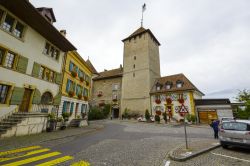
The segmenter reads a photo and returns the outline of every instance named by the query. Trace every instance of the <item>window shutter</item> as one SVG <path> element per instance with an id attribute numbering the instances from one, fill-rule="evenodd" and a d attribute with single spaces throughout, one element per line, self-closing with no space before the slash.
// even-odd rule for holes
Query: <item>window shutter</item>
<path id="1" fill-rule="evenodd" d="M 24 90 L 24 88 L 16 87 L 15 87 L 12 93 L 10 104 L 12 105 L 16 105 L 21 104 L 23 97 L 25 88 Z"/>
<path id="2" fill-rule="evenodd" d="M 41 65 L 35 62 L 34 63 L 33 65 L 32 76 L 37 77 L 39 77 L 39 74 Z"/>
<path id="3" fill-rule="evenodd" d="M 62 74 L 60 73 L 56 73 L 56 77 L 55 81 L 57 84 L 61 84 L 62 82 Z"/>
<path id="4" fill-rule="evenodd" d="M 21 56 L 20 55 L 18 61 L 17 66 L 17 70 L 22 73 L 26 73 L 28 62 L 28 58 Z"/>
<path id="5" fill-rule="evenodd" d="M 32 104 L 40 104 L 41 100 L 41 94 L 39 90 L 37 89 L 35 89 L 33 97 Z"/>
<path id="6" fill-rule="evenodd" d="M 59 106 L 61 102 L 61 93 L 59 92 L 54 98 L 54 103 L 52 104 Z M 66 107 L 64 105 L 65 108 L 64 109 L 66 109 Z M 65 111 L 66 110 L 64 110 L 64 111 Z"/>

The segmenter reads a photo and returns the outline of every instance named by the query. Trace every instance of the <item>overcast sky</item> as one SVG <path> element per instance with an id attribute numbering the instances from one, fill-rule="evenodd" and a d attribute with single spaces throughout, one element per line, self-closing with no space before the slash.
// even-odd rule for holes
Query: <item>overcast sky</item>
<path id="1" fill-rule="evenodd" d="M 146 3 L 147 8 L 144 14 L 144 28 L 149 28 L 154 34 L 161 44 L 160 49 L 161 75 L 165 76 L 179 73 L 183 73 L 208 97 L 220 98 L 221 97 L 231 98 L 237 94 L 237 90 L 250 89 L 250 0 L 153 0 L 67 0 L 30 0 L 35 7 L 52 7 L 54 11 L 57 21 L 54 25 L 59 29 L 67 29 L 67 38 L 77 47 L 78 51 L 85 60 L 89 57 L 95 68 L 99 71 L 116 68 L 123 62 L 123 44 L 121 40 L 125 38 L 140 27 L 141 9 L 143 3 Z"/>

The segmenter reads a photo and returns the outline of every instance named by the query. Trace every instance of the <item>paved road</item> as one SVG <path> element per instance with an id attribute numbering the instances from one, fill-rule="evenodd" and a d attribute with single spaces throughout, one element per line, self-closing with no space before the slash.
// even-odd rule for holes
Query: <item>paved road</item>
<path id="1" fill-rule="evenodd" d="M 53 157 L 53 156 L 48 159 L 33 161 L 25 165 L 34 165 L 55 159 L 59 157 L 66 160 L 64 157 L 71 156 L 75 159 L 71 158 L 67 161 L 58 165 L 68 165 L 83 160 L 88 162 L 92 165 L 102 166 L 106 165 L 111 166 L 124 166 L 159 166 L 164 165 L 168 159 L 167 155 L 170 150 L 181 144 L 184 144 L 184 131 L 182 126 L 175 126 L 140 123 L 134 123 L 115 120 L 117 121 L 97 121 L 92 123 L 104 125 L 104 129 L 91 133 L 58 139 L 55 139 L 50 141 L 40 142 L 38 145 L 44 149 L 49 148 L 52 156 L 53 154 L 59 151 L 58 156 Z M 207 153 L 183 163 L 171 161 L 170 165 L 215 165 L 228 165 L 235 164 L 239 165 L 250 164 L 246 161 L 250 158 L 248 152 L 243 152 L 240 150 L 226 150 L 219 148 Z M 210 128 L 187 127 L 189 141 L 203 140 L 211 138 L 212 140 L 212 132 Z M 243 160 L 232 159 L 221 155 L 229 155 L 238 157 Z M 37 139 L 43 139 L 35 137 Z M 53 133 L 50 134 L 52 137 Z M 26 161 L 30 162 L 31 160 Z"/>

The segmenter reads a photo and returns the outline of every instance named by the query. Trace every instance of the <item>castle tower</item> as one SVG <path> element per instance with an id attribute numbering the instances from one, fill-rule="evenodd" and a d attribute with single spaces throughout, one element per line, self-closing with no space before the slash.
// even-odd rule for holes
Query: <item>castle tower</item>
<path id="1" fill-rule="evenodd" d="M 160 44 L 153 34 L 149 29 L 145 29 L 141 27 L 138 29 L 128 37 L 123 40 L 124 46 L 123 63 L 124 69 L 123 67 L 122 89 L 121 112 L 124 112 L 125 108 L 129 109 L 134 112 L 138 112 L 143 115 L 146 109 L 150 110 L 150 97 L 149 93 L 154 83 L 155 79 L 160 77 L 160 67 L 159 52 L 159 48 Z"/>

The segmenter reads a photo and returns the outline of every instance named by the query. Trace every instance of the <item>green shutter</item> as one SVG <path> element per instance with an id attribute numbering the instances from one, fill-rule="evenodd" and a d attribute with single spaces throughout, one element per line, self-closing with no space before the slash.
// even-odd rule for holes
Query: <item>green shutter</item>
<path id="1" fill-rule="evenodd" d="M 61 102 L 61 96 L 62 96 L 60 92 L 54 97 L 54 103 L 52 104 L 59 106 Z"/>
<path id="2" fill-rule="evenodd" d="M 35 89 L 33 97 L 32 104 L 40 104 L 41 100 L 41 94 L 39 90 L 37 89 Z"/>
<path id="3" fill-rule="evenodd" d="M 33 65 L 32 76 L 37 77 L 39 76 L 40 69 L 41 65 L 35 62 L 34 63 Z"/>
<path id="4" fill-rule="evenodd" d="M 60 73 L 56 73 L 56 77 L 55 81 L 57 84 L 61 84 L 62 82 L 62 74 Z"/>
<path id="5" fill-rule="evenodd" d="M 24 88 L 16 87 L 15 87 L 12 93 L 10 104 L 12 105 L 16 105 L 21 104 L 23 97 L 25 88 L 24 90 Z"/>
<path id="6" fill-rule="evenodd" d="M 21 56 L 20 55 L 18 61 L 17 66 L 17 70 L 22 73 L 26 73 L 26 71 L 28 63 L 28 58 Z"/>

